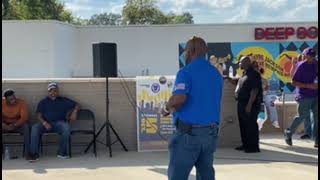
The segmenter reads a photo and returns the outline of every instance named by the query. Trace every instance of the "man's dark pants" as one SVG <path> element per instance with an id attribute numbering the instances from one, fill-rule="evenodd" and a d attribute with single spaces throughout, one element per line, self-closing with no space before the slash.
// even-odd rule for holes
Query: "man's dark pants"
<path id="1" fill-rule="evenodd" d="M 247 104 L 248 103 L 238 102 L 237 109 L 238 107 L 238 114 L 240 130 L 242 144 L 245 150 L 259 150 L 259 131 L 257 122 L 257 118 L 259 113 L 260 107 L 260 105 L 253 105 L 253 106 L 250 113 L 246 113 L 245 109 Z"/>
<path id="2" fill-rule="evenodd" d="M 3 133 L 18 133 L 23 134 L 24 138 L 24 143 L 25 149 L 24 154 L 26 158 L 29 155 L 30 151 L 30 125 L 27 123 L 25 123 L 25 124 L 15 130 L 11 131 L 9 131 L 3 130 Z"/>

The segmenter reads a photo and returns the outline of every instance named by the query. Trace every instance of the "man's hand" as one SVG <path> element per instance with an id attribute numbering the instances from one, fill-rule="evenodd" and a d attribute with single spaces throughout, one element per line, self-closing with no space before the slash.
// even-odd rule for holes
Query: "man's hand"
<path id="1" fill-rule="evenodd" d="M 245 109 L 246 113 L 249 114 L 250 114 L 252 107 L 253 106 L 249 103 L 248 103 Z"/>
<path id="2" fill-rule="evenodd" d="M 70 114 L 69 119 L 71 121 L 75 121 L 77 118 L 77 113 L 78 111 L 77 110 L 73 110 Z"/>
<path id="3" fill-rule="evenodd" d="M 169 115 L 170 115 L 170 113 L 167 109 L 166 111 L 166 107 L 165 107 L 161 109 L 161 114 L 165 117 Z"/>
<path id="4" fill-rule="evenodd" d="M 69 114 L 67 119 L 71 120 L 69 121 L 71 122 L 77 120 L 77 116 L 79 109 L 80 111 L 80 106 L 78 103 L 75 108 L 71 111 L 70 116 Z"/>
<path id="5" fill-rule="evenodd" d="M 15 124 L 10 124 L 9 127 L 9 131 L 14 131 L 16 128 L 17 127 L 13 125 Z"/>
<path id="6" fill-rule="evenodd" d="M 43 125 L 46 129 L 46 130 L 50 130 L 52 127 L 50 124 L 45 121 L 44 120 Z"/>
<path id="7" fill-rule="evenodd" d="M 317 90 L 318 90 L 318 84 L 314 84 L 316 83 L 312 84 L 308 84 L 308 89 Z"/>
<path id="8" fill-rule="evenodd" d="M 228 76 L 224 75 L 223 74 L 223 79 L 228 81 L 229 82 L 234 85 L 238 85 L 237 84 L 239 80 L 239 78 L 232 78 Z"/>
<path id="9" fill-rule="evenodd" d="M 10 124 L 2 123 L 2 129 L 5 131 L 11 131 L 15 130 L 15 126 L 12 124 Z"/>

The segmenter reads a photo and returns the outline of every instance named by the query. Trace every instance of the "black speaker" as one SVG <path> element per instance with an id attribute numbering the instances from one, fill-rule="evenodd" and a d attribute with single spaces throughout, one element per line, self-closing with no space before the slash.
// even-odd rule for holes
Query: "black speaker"
<path id="1" fill-rule="evenodd" d="M 94 77 L 117 77 L 117 45 L 114 43 L 93 43 L 93 65 Z"/>

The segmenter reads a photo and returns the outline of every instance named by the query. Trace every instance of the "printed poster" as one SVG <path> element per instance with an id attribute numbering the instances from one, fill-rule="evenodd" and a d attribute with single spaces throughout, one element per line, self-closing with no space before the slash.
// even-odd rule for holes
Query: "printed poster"
<path id="1" fill-rule="evenodd" d="M 142 76 L 136 78 L 137 108 L 137 132 L 138 152 L 155 151 L 167 151 L 168 147 L 168 141 L 174 132 L 175 131 L 175 127 L 172 122 L 172 116 L 162 117 L 161 114 L 161 110 L 168 101 L 172 93 L 173 86 L 174 84 L 175 76 Z"/>

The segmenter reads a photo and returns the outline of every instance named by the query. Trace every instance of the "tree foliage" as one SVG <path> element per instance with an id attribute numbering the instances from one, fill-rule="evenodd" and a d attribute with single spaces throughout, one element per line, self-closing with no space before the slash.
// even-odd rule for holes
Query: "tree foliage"
<path id="1" fill-rule="evenodd" d="M 2 19 L 5 20 L 36 20 L 40 19 L 51 20 L 57 20 L 71 23 L 73 21 L 73 17 L 71 12 L 65 9 L 65 5 L 57 0 L 2 0 Z"/>
<path id="2" fill-rule="evenodd" d="M 126 3 L 122 11 L 122 15 L 118 14 L 110 13 L 95 14 L 89 19 L 84 19 L 72 16 L 72 13 L 65 8 L 65 5 L 58 0 L 2 0 L 2 20 L 56 20 L 71 23 L 77 25 L 132 25 L 165 24 L 194 24 L 192 13 L 186 12 L 180 15 L 177 15 L 173 13 L 166 14 L 160 10 L 160 9 L 157 5 L 157 0 L 126 0 Z"/>
<path id="3" fill-rule="evenodd" d="M 167 15 L 161 11 L 159 7 L 156 6 L 156 1 L 154 0 L 127 0 L 122 12 L 123 18 L 123 24 L 128 24 L 126 25 L 135 24 L 193 24 L 193 16 L 189 13 L 184 13 L 181 15 L 175 15 L 174 13 L 170 13 Z"/>
<path id="4" fill-rule="evenodd" d="M 89 25 L 119 25 L 121 24 L 121 20 L 122 16 L 118 14 L 108 13 L 103 13 L 101 14 L 96 14 L 92 16 L 88 22 Z"/>

